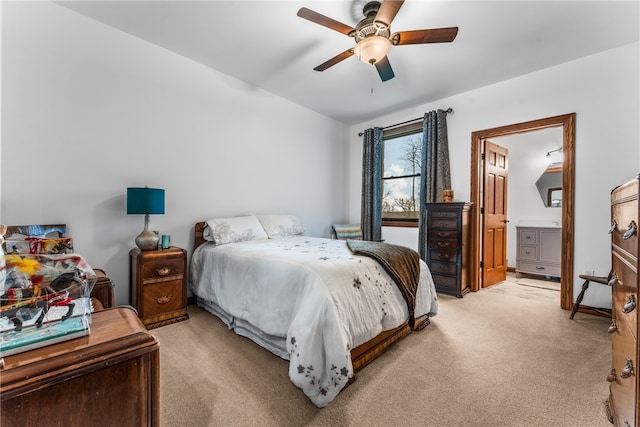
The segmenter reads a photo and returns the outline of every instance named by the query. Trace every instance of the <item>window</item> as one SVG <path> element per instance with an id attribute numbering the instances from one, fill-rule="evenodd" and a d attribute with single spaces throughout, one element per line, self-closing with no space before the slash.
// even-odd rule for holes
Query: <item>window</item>
<path id="1" fill-rule="evenodd" d="M 382 226 L 418 226 L 420 199 L 420 176 L 422 157 L 422 120 L 415 123 L 384 131 L 383 140 L 383 163 L 382 186 L 383 190 L 382 207 Z"/>

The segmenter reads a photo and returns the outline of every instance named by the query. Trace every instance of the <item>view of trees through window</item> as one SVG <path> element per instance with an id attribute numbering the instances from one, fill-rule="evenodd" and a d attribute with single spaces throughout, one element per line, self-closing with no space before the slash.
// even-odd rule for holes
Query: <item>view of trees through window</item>
<path id="1" fill-rule="evenodd" d="M 384 139 L 383 168 L 383 189 L 382 214 L 383 220 L 406 220 L 417 221 L 419 217 L 420 176 L 422 153 L 422 136 L 421 129 L 417 129 L 413 133 L 390 137 Z"/>

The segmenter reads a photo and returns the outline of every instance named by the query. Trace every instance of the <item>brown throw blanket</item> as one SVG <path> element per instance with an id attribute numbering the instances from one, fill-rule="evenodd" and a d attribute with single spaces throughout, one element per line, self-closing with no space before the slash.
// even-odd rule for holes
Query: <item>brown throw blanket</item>
<path id="1" fill-rule="evenodd" d="M 348 240 L 347 245 L 353 254 L 368 256 L 376 260 L 392 278 L 399 288 L 407 304 L 409 315 L 409 325 L 413 330 L 415 322 L 415 303 L 420 273 L 420 269 L 419 256 L 417 252 L 409 248 L 402 246 L 379 242 L 358 240 Z"/>

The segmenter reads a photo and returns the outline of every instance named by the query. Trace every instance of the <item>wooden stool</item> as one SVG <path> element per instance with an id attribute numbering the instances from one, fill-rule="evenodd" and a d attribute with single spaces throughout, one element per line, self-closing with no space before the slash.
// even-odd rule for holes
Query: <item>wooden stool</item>
<path id="1" fill-rule="evenodd" d="M 583 298 L 586 291 L 589 286 L 590 282 L 594 282 L 610 286 L 609 282 L 611 274 L 607 277 L 600 276 L 580 275 L 578 276 L 586 281 L 583 283 L 581 291 L 577 297 L 571 312 L 570 319 L 573 319 L 575 315 L 579 308 Z"/>

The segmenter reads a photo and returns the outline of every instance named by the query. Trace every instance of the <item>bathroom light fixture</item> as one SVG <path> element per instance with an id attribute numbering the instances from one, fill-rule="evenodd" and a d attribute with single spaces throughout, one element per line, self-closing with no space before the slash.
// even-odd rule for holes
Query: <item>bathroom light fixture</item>
<path id="1" fill-rule="evenodd" d="M 150 230 L 150 223 L 149 214 L 165 214 L 165 193 L 164 189 L 148 188 L 149 187 L 139 188 L 127 188 L 127 189 L 127 214 L 141 214 L 145 215 L 145 225 L 143 230 L 135 239 L 136 245 L 142 250 L 152 250 L 158 248 L 159 238 L 157 234 Z"/>
<path id="2" fill-rule="evenodd" d="M 563 149 L 562 147 L 555 150 L 548 151 L 546 154 L 546 160 L 547 164 L 550 164 L 551 162 L 551 153 L 556 152 L 562 151 Z"/>

